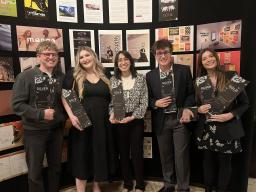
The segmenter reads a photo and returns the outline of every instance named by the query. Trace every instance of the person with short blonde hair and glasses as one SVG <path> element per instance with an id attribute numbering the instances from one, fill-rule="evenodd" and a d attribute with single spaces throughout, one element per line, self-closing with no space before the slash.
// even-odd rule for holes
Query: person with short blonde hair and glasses
<path id="1" fill-rule="evenodd" d="M 17 77 L 13 87 L 13 94 L 12 103 L 14 112 L 22 118 L 22 122 L 24 129 L 24 146 L 26 154 L 26 160 L 28 168 L 28 178 L 29 192 L 44 192 L 45 190 L 42 174 L 43 162 L 44 156 L 46 155 L 48 166 L 48 182 L 47 191 L 51 192 L 55 192 L 59 191 L 59 179 L 61 168 L 61 159 L 63 135 L 62 130 L 65 119 L 61 99 L 61 92 L 63 75 L 60 71 L 56 70 L 56 67 L 59 59 L 57 46 L 52 41 L 45 41 L 38 44 L 36 51 L 37 55 L 37 61 L 39 65 L 33 68 L 20 73 Z"/>

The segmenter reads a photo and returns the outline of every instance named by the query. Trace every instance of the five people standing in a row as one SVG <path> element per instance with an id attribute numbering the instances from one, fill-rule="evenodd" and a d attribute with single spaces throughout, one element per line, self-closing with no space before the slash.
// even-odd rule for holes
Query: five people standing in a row
<path id="1" fill-rule="evenodd" d="M 177 183 L 177 190 L 181 192 L 189 191 L 190 169 L 190 138 L 191 132 L 186 125 L 196 116 L 189 108 L 197 106 L 198 122 L 194 129 L 196 133 L 198 148 L 204 150 L 204 174 L 205 184 L 208 192 L 216 189 L 223 192 L 228 190 L 231 173 L 231 155 L 242 151 L 240 139 L 244 135 L 240 117 L 247 110 L 249 103 L 245 91 L 239 94 L 223 114 L 208 114 L 212 106 L 202 98 L 202 91 L 198 85 L 204 76 L 211 82 L 211 94 L 214 98 L 223 91 L 233 74 L 225 72 L 221 69 L 218 57 L 215 51 L 208 49 L 202 50 L 198 57 L 198 74 L 195 85 L 195 90 L 190 70 L 188 66 L 173 63 L 172 52 L 172 44 L 167 40 L 159 40 L 152 46 L 152 52 L 155 57 L 159 67 L 148 72 L 145 77 L 136 72 L 134 60 L 128 51 L 121 51 L 116 54 L 114 75 L 110 78 L 110 73 L 103 67 L 94 51 L 88 47 L 79 47 L 75 58 L 76 66 L 64 76 L 56 68 L 58 61 L 58 49 L 54 43 L 46 41 L 39 44 L 37 50 L 38 67 L 25 71 L 18 76 L 13 88 L 13 108 L 17 115 L 21 115 L 24 128 L 24 140 L 28 169 L 29 191 L 45 192 L 41 171 L 43 159 L 45 153 L 48 161 L 48 187 L 47 191 L 54 192 L 58 191 L 61 156 L 62 128 L 64 119 L 62 103 L 73 125 L 70 131 L 70 162 L 72 166 L 72 174 L 75 178 L 77 191 L 82 192 L 86 191 L 86 184 L 89 179 L 93 179 L 93 192 L 101 192 L 99 182 L 108 181 L 115 172 L 116 167 L 114 143 L 116 139 L 119 151 L 122 176 L 124 181 L 123 191 L 128 192 L 134 190 L 132 171 L 136 180 L 135 192 L 142 192 L 145 188 L 143 173 L 143 140 L 144 124 L 143 119 L 148 107 L 152 110 L 152 128 L 156 134 L 159 148 L 164 184 L 163 192 L 173 192 Z M 93 125 L 82 131 L 78 117 L 76 117 L 65 99 L 61 97 L 61 88 L 74 90 L 78 96 L 87 114 Z M 113 88 L 119 81 L 122 85 L 124 102 L 125 116 L 122 120 L 116 120 L 111 100 Z M 163 83 L 167 83 L 171 88 L 169 95 L 163 94 Z M 42 92 L 42 87 L 37 85 L 45 82 L 43 91 L 49 94 L 37 96 L 37 92 Z M 131 157 L 133 170 L 129 166 Z M 164 82 L 164 77 L 168 77 L 168 81 Z M 45 106 L 44 100 L 46 100 L 49 106 Z M 117 134 L 114 138 L 113 130 Z"/>

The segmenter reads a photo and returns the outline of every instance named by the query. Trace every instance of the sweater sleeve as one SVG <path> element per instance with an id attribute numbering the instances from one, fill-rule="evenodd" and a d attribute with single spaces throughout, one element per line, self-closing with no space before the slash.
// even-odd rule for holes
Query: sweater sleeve
<path id="1" fill-rule="evenodd" d="M 44 111 L 40 109 L 38 109 L 34 107 L 29 104 L 30 96 L 31 82 L 31 76 L 32 75 L 28 74 L 21 73 L 17 78 L 15 83 L 14 84 L 13 88 L 12 105 L 14 112 L 18 115 L 23 117 L 27 119 L 31 119 L 39 121 L 44 119 Z"/>

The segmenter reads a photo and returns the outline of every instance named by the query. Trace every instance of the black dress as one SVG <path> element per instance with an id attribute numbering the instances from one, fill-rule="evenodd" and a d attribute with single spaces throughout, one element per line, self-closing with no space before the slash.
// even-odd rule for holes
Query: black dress
<path id="1" fill-rule="evenodd" d="M 70 158 L 72 169 L 72 175 L 77 178 L 85 180 L 92 179 L 95 181 L 104 181 L 108 180 L 110 174 L 113 174 L 114 170 L 114 157 L 112 139 L 111 126 L 109 122 L 109 118 L 108 111 L 110 99 L 110 94 L 108 86 L 101 79 L 96 83 L 90 83 L 87 79 L 84 83 L 84 95 L 82 103 L 93 125 L 87 128 L 83 131 L 79 131 L 79 130 L 75 128 L 71 128 L 70 133 L 71 151 Z M 63 88 L 71 89 L 73 80 L 72 72 L 67 74 L 63 84 Z"/>

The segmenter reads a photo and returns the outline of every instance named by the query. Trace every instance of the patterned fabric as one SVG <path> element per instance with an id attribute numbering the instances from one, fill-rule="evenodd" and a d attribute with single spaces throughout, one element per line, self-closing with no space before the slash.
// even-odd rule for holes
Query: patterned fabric
<path id="1" fill-rule="evenodd" d="M 146 112 L 148 105 L 148 92 L 146 82 L 146 80 L 144 76 L 140 74 L 137 74 L 137 78 L 136 76 L 135 81 L 133 88 L 129 90 L 125 90 L 123 91 L 124 95 L 125 105 L 125 112 L 127 113 L 131 113 L 132 111 L 132 115 L 137 119 L 139 119 L 143 118 Z M 110 80 L 111 87 L 113 87 L 112 85 L 116 84 L 117 82 L 122 80 L 117 79 L 113 76 Z M 110 108 L 110 113 L 114 112 L 113 111 L 113 105 L 111 101 Z"/>
<path id="2" fill-rule="evenodd" d="M 217 128 L 215 124 L 214 126 L 214 123 L 210 123 L 212 124 L 207 124 L 204 129 L 204 133 L 202 137 L 202 138 L 197 137 L 197 142 L 199 150 L 200 149 L 209 150 L 218 152 L 230 154 L 242 152 L 242 149 L 241 144 L 239 139 L 227 141 L 221 140 L 217 138 L 216 139 L 215 133 Z"/>
<path id="3" fill-rule="evenodd" d="M 223 140 L 219 139 L 216 135 L 216 129 L 218 129 L 218 126 L 213 122 L 208 122 L 208 123 L 204 125 L 204 129 L 203 133 L 201 137 L 197 137 L 196 139 L 198 146 L 199 149 L 209 150 L 223 153 L 227 153 L 229 154 L 241 152 L 242 150 L 241 144 L 239 139 L 229 140 Z M 208 80 L 208 76 L 201 76 L 203 77 L 198 77 L 196 80 L 196 86 L 200 93 L 202 93 L 204 88 L 200 86 Z M 210 84 L 206 87 L 210 86 L 211 93 L 212 97 L 215 97 L 216 95 L 214 92 L 214 87 Z M 203 103 L 202 102 L 201 98 L 198 98 L 199 103 Z"/>

